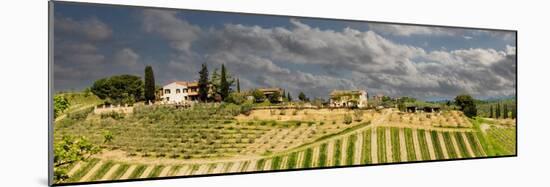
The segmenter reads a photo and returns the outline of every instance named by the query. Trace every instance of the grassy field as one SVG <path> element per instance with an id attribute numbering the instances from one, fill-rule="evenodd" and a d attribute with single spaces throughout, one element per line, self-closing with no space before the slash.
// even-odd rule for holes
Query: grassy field
<path id="1" fill-rule="evenodd" d="M 94 114 L 91 110 L 73 109 L 64 118 L 57 121 L 54 127 L 54 141 L 58 141 L 62 136 L 69 135 L 86 137 L 103 148 L 103 152 L 89 161 L 71 165 L 72 172 L 68 182 L 75 182 L 150 177 L 157 177 L 206 174 L 338 166 L 352 165 L 356 163 L 365 164 L 387 163 L 389 158 L 394 162 L 432 160 L 430 153 L 431 149 L 436 159 L 448 159 L 508 155 L 515 155 L 515 126 L 509 125 L 510 121 L 483 119 L 471 120 L 456 112 L 448 112 L 435 115 L 417 114 L 401 114 L 391 110 L 379 111 L 364 111 L 361 122 L 355 121 L 351 124 L 344 124 L 343 115 L 351 114 L 352 110 L 323 110 L 307 109 L 292 111 L 272 110 L 254 111 L 249 115 L 243 115 L 240 107 L 235 105 L 198 105 L 190 109 L 178 109 L 168 106 L 146 106 L 137 104 L 131 114 Z M 110 132 L 114 138 L 111 142 L 105 142 L 104 132 Z M 93 100 L 77 106 L 96 103 L 98 100 L 87 98 Z M 72 101 L 86 100 L 78 96 Z M 370 143 L 374 138 L 377 144 Z"/>

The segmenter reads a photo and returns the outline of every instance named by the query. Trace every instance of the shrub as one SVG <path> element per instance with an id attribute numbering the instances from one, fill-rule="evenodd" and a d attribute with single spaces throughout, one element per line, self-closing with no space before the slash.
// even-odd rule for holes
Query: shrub
<path id="1" fill-rule="evenodd" d="M 344 122 L 343 120 L 344 124 L 351 124 L 352 123 L 352 119 L 351 115 L 347 115 L 347 113 L 344 117 Z"/>
<path id="2" fill-rule="evenodd" d="M 285 110 L 281 110 L 279 114 L 281 115 L 285 115 L 286 114 Z"/>
<path id="3" fill-rule="evenodd" d="M 114 112 L 102 113 L 100 116 L 101 119 L 111 118 L 117 120 L 123 119 L 124 118 L 124 114 L 116 112 L 112 111 Z"/>
<path id="4" fill-rule="evenodd" d="M 92 107 L 91 107 L 78 111 L 67 114 L 67 118 L 74 120 L 85 120 L 90 113 L 93 112 L 94 108 Z"/>

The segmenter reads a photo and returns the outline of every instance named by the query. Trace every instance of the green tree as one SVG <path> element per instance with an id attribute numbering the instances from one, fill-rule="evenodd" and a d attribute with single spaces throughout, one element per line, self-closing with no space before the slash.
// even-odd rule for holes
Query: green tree
<path id="1" fill-rule="evenodd" d="M 199 99 L 201 102 L 206 102 L 208 98 L 208 93 L 209 89 L 208 86 L 209 82 L 208 77 L 208 69 L 206 65 L 207 64 L 202 64 L 201 70 L 199 72 L 199 79 L 198 83 L 199 89 L 198 91 Z"/>
<path id="2" fill-rule="evenodd" d="M 495 118 L 497 118 L 497 119 L 501 117 L 501 112 L 500 103 L 497 103 L 496 109 L 495 112 Z"/>
<path id="3" fill-rule="evenodd" d="M 104 99 L 107 103 L 118 104 L 132 104 L 132 101 L 139 101 L 143 99 L 143 92 L 144 86 L 143 82 L 139 76 L 129 75 L 119 75 L 106 78 L 100 79 L 94 82 L 93 86 L 91 87 L 91 91 L 97 96 L 102 99 Z"/>
<path id="4" fill-rule="evenodd" d="M 240 93 L 241 91 L 240 86 L 240 82 L 238 78 L 237 79 L 237 92 Z"/>
<path id="5" fill-rule="evenodd" d="M 104 142 L 102 143 L 109 143 L 113 141 L 114 137 L 111 131 L 110 131 L 107 130 L 103 132 Z"/>
<path id="6" fill-rule="evenodd" d="M 469 95 L 464 94 L 456 97 L 455 96 L 455 101 L 456 105 L 460 107 L 460 109 L 466 116 L 471 118 L 476 116 L 477 115 L 477 111 L 475 103 L 473 97 L 472 97 Z"/>
<path id="7" fill-rule="evenodd" d="M 228 78 L 227 76 L 226 69 L 224 64 L 222 64 L 221 71 L 220 88 L 220 94 L 222 98 L 222 100 L 225 100 L 229 95 L 230 90 L 230 86 L 231 86 L 227 79 Z"/>
<path id="8" fill-rule="evenodd" d="M 239 105 L 244 103 L 246 99 L 245 95 L 241 93 L 233 92 L 231 92 L 228 97 L 227 102 L 233 103 Z"/>
<path id="9" fill-rule="evenodd" d="M 54 118 L 58 117 L 60 113 L 61 113 L 67 109 L 68 109 L 70 105 L 69 101 L 63 96 L 61 95 L 58 95 L 54 96 Z"/>
<path id="10" fill-rule="evenodd" d="M 145 101 L 148 102 L 154 102 L 155 100 L 155 82 L 154 75 L 152 67 L 148 65 L 149 66 L 146 66 L 144 72 L 145 70 L 144 91 Z"/>
<path id="11" fill-rule="evenodd" d="M 256 103 L 260 103 L 264 101 L 266 98 L 263 92 L 257 89 L 256 89 L 252 92 L 252 96 L 253 96 Z"/>
<path id="12" fill-rule="evenodd" d="M 503 107 L 504 107 L 503 110 L 503 117 L 504 119 L 508 118 L 508 109 L 507 104 L 504 104 Z"/>
<path id="13" fill-rule="evenodd" d="M 269 101 L 272 103 L 279 103 L 281 98 L 281 94 L 278 92 L 273 92 L 275 93 L 269 96 Z"/>
<path id="14" fill-rule="evenodd" d="M 309 100 L 306 95 L 302 92 L 300 92 L 298 97 L 300 101 L 304 101 L 305 103 L 305 101 L 309 101 Z"/>
<path id="15" fill-rule="evenodd" d="M 61 182 L 66 180 L 70 177 L 68 174 L 68 166 L 79 161 L 85 161 L 89 159 L 93 155 L 100 152 L 100 148 L 92 143 L 87 139 L 83 137 L 76 138 L 71 136 L 63 136 L 61 140 L 57 141 L 54 145 L 54 160 L 53 164 L 54 168 L 54 180 L 57 182 Z"/>
<path id="16" fill-rule="evenodd" d="M 490 105 L 489 116 L 489 118 L 493 118 L 494 117 L 493 112 L 493 105 Z"/>

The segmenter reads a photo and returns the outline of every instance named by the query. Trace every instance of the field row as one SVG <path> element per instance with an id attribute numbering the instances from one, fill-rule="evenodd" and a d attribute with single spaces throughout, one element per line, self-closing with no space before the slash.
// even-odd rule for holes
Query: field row
<path id="1" fill-rule="evenodd" d="M 129 179 L 155 177 L 193 175 L 239 172 L 276 170 L 354 165 L 430 160 L 436 160 L 460 158 L 479 157 L 486 156 L 474 132 L 443 132 L 418 129 L 387 127 L 376 127 L 350 134 L 336 139 L 332 139 L 299 149 L 295 151 L 263 158 L 256 160 L 216 163 L 173 165 L 142 165 L 119 163 L 94 159 L 85 163 L 79 163 L 70 169 L 70 182 L 123 179 Z"/>

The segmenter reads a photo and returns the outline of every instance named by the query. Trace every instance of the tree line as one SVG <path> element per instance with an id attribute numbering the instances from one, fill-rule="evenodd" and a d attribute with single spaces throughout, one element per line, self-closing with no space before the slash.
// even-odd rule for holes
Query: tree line
<path id="1" fill-rule="evenodd" d="M 511 118 L 515 119 L 516 117 L 516 110 L 514 106 L 511 110 L 509 109 L 507 104 L 496 103 L 498 104 L 494 104 L 490 105 L 489 110 L 489 118 L 501 118 L 505 119 L 507 118 Z"/>

